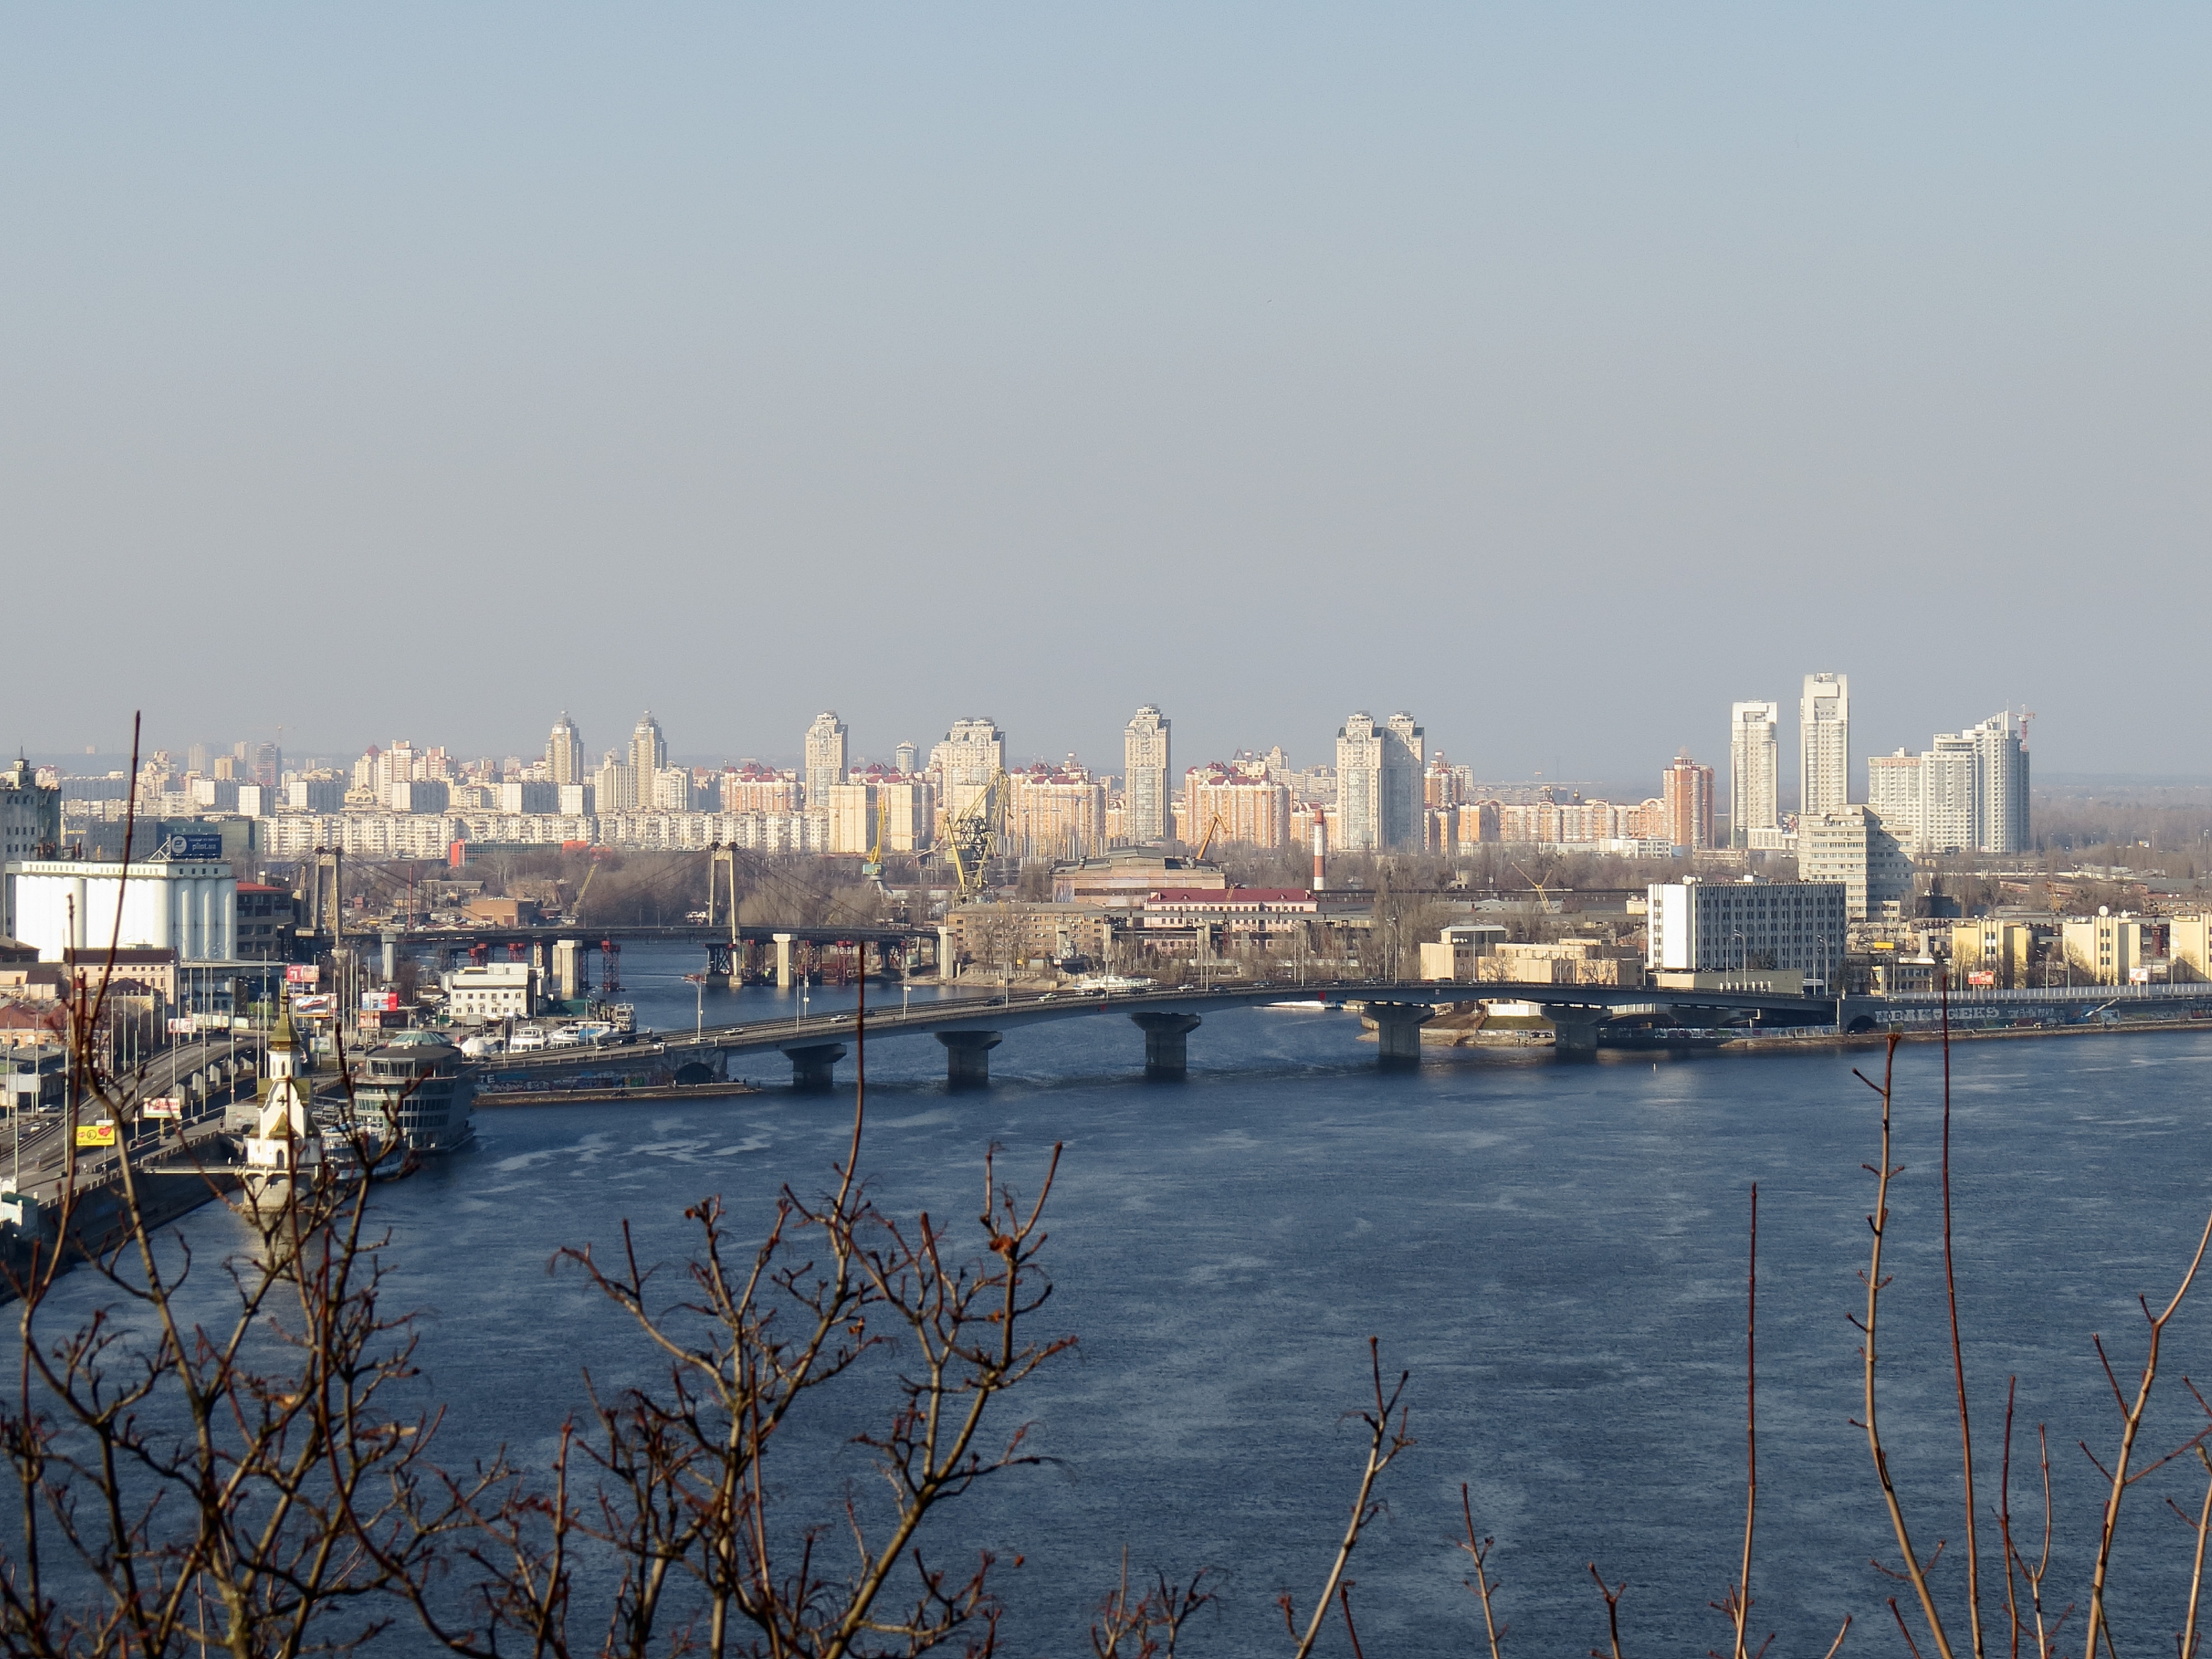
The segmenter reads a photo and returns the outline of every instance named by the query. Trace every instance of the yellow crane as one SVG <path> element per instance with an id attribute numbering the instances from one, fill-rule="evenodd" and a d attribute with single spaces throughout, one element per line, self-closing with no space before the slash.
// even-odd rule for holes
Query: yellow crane
<path id="1" fill-rule="evenodd" d="M 584 902 L 600 866 L 597 858 L 591 859 L 586 878 L 569 908 L 570 925 L 580 924 Z"/>
<path id="2" fill-rule="evenodd" d="M 1000 769 L 964 808 L 948 821 L 946 842 L 955 873 L 957 902 L 967 902 L 981 896 L 986 883 L 988 864 L 1004 826 L 1006 805 L 1011 787 L 1006 773 Z"/>
<path id="3" fill-rule="evenodd" d="M 1212 818 L 1194 855 L 1194 862 L 1203 862 L 1215 834 L 1221 829 L 1223 821 L 1218 811 Z"/>
<path id="4" fill-rule="evenodd" d="M 863 877 L 879 881 L 882 872 L 887 828 L 888 803 L 886 792 L 879 787 L 878 795 L 873 844 L 862 866 Z"/>

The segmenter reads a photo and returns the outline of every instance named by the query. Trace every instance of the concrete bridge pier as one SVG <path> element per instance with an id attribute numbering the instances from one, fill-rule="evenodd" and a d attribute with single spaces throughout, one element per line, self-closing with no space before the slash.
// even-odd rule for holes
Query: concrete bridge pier
<path id="1" fill-rule="evenodd" d="M 1147 1078 L 1181 1079 L 1187 1075 L 1187 1035 L 1201 1024 L 1200 1017 L 1191 1014 L 1165 1012 L 1142 1012 L 1131 1014 L 1130 1018 L 1145 1033 L 1146 1052 L 1145 1071 Z"/>
<path id="2" fill-rule="evenodd" d="M 1555 1031 L 1555 1054 L 1559 1058 L 1584 1060 L 1596 1057 L 1598 1029 L 1607 1016 L 1604 1009 L 1548 1004 L 1542 1006 L 1543 1016 L 1553 1023 Z"/>
<path id="3" fill-rule="evenodd" d="M 1425 1004 L 1369 1002 L 1365 1007 L 1366 1016 L 1376 1022 L 1381 1064 L 1389 1066 L 1415 1066 L 1420 1061 L 1420 1028 L 1436 1016 L 1434 1008 Z"/>
<path id="4" fill-rule="evenodd" d="M 786 933 L 774 933 L 776 984 L 779 988 L 791 988 L 793 983 L 793 934 Z"/>
<path id="5" fill-rule="evenodd" d="M 834 1066 L 848 1052 L 843 1043 L 830 1042 L 789 1047 L 782 1050 L 793 1066 L 793 1090 L 804 1092 L 826 1092 L 834 1086 Z"/>
<path id="6" fill-rule="evenodd" d="M 960 1030 L 933 1033 L 946 1051 L 948 1086 L 955 1089 L 986 1086 L 988 1083 L 988 1053 L 1003 1041 L 1001 1032 L 988 1030 Z"/>
<path id="7" fill-rule="evenodd" d="M 948 927 L 939 927 L 937 934 L 937 976 L 940 983 L 952 983 L 957 973 L 957 952 L 953 940 L 952 930 Z"/>

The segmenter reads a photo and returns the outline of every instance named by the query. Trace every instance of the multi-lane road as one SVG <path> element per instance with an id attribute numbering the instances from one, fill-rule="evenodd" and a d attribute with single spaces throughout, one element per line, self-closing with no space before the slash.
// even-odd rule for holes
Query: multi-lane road
<path id="1" fill-rule="evenodd" d="M 225 1037 L 195 1040 L 161 1052 L 115 1085 L 115 1091 L 131 1104 L 148 1098 L 180 1096 L 184 1081 L 211 1066 L 235 1065 L 237 1069 L 229 1083 L 210 1079 L 206 1098 L 183 1120 L 143 1119 L 120 1131 L 137 1162 L 160 1151 L 164 1141 L 202 1139 L 219 1130 L 233 1082 L 249 1081 L 254 1074 L 255 1050 Z M 64 1110 L 25 1115 L 0 1145 L 0 1173 L 8 1176 L 9 1185 L 46 1203 L 58 1198 L 71 1135 L 70 1115 Z M 112 1149 L 79 1148 L 74 1169 L 80 1187 L 99 1180 L 113 1166 L 118 1154 Z M 89 1096 L 78 1103 L 77 1119 L 89 1124 L 107 1115 L 107 1106 Z"/>

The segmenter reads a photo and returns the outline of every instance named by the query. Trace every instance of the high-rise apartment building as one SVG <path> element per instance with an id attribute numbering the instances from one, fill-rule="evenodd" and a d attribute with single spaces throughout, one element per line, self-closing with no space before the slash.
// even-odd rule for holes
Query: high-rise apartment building
<path id="1" fill-rule="evenodd" d="M 1740 702 L 1732 705 L 1730 739 L 1730 845 L 1737 849 L 1747 848 L 1752 830 L 1778 829 L 1778 703 L 1771 702 Z"/>
<path id="2" fill-rule="evenodd" d="M 1923 757 L 1900 748 L 1890 755 L 1869 757 L 1868 805 L 1903 847 L 1916 855 L 1925 849 L 1923 793 L 1925 770 Z"/>
<path id="3" fill-rule="evenodd" d="M 1869 806 L 1850 806 L 1816 815 L 1800 815 L 1797 847 L 1800 878 L 1808 882 L 1839 882 L 1845 890 L 1845 919 L 1850 921 L 1900 919 L 1913 897 L 1913 870 L 1911 853 Z"/>
<path id="4" fill-rule="evenodd" d="M 1904 750 L 1869 761 L 1869 802 L 1898 840 L 1917 856 L 1974 851 L 1994 854 L 2019 854 L 2032 846 L 2028 796 L 2028 753 L 2008 710 L 1960 732 L 1935 734 L 1930 749 L 1915 757 Z"/>
<path id="5" fill-rule="evenodd" d="M 572 723 L 565 709 L 551 729 L 546 752 L 546 760 L 552 782 L 557 785 L 582 783 L 586 779 L 586 758 L 579 729 Z"/>
<path id="6" fill-rule="evenodd" d="M 2014 729 L 2013 714 L 2008 708 L 1963 733 L 1972 743 L 1975 759 L 1973 844 L 1981 853 L 1996 854 L 2014 854 L 2028 850 L 2032 843 L 2029 805 L 2029 759 L 2021 732 Z"/>
<path id="7" fill-rule="evenodd" d="M 948 818 L 961 815 L 1006 768 L 1006 744 L 1003 733 L 988 717 L 955 721 L 945 739 L 933 747 L 929 769 L 934 775 L 940 809 Z"/>
<path id="8" fill-rule="evenodd" d="M 1261 775 L 1246 775 L 1217 764 L 1204 769 L 1192 768 L 1185 775 L 1183 786 L 1183 839 L 1195 845 L 1212 831 L 1215 847 L 1240 843 L 1267 849 L 1280 848 L 1290 841 L 1291 795 L 1287 787 Z"/>
<path id="9" fill-rule="evenodd" d="M 805 733 L 803 773 L 806 805 L 811 807 L 827 805 L 830 788 L 845 783 L 848 767 L 848 728 L 833 710 L 818 714 Z"/>
<path id="10" fill-rule="evenodd" d="M 1125 729 L 1125 778 L 1121 836 L 1129 842 L 1146 845 L 1165 840 L 1170 833 L 1170 722 L 1156 705 L 1140 707 Z"/>
<path id="11" fill-rule="evenodd" d="M 1102 851 L 1106 844 L 1106 787 L 1079 767 L 1054 769 L 1040 767 L 1011 775 L 1006 831 L 1014 854 L 1020 857 L 1078 860 Z"/>
<path id="12" fill-rule="evenodd" d="M 594 778 L 597 811 L 606 813 L 637 811 L 641 805 L 639 774 L 635 767 L 624 763 L 614 751 L 607 751 Z"/>
<path id="13" fill-rule="evenodd" d="M 1671 846 L 1693 851 L 1710 849 L 1713 844 L 1715 770 L 1711 766 L 1697 763 L 1684 749 L 1662 775 L 1662 799 Z"/>
<path id="14" fill-rule="evenodd" d="M 1337 737 L 1337 807 L 1339 824 L 1332 844 L 1344 851 L 1390 851 L 1419 849 L 1424 833 L 1425 732 L 1410 714 L 1401 711 L 1380 726 L 1363 710 L 1350 716 Z"/>
<path id="15" fill-rule="evenodd" d="M 1823 672 L 1805 676 L 1800 711 L 1800 811 L 1808 815 L 1847 805 L 1850 724 L 1848 676 Z"/>
<path id="16" fill-rule="evenodd" d="M 917 746 L 910 741 L 902 741 L 894 748 L 894 768 L 902 776 L 911 777 L 916 770 L 919 756 Z"/>
<path id="17" fill-rule="evenodd" d="M 641 798 L 650 793 L 650 780 L 667 766 L 667 746 L 661 728 L 648 709 L 632 732 L 627 764 L 638 777 L 637 792 Z"/>
<path id="18" fill-rule="evenodd" d="M 1935 736 L 1931 749 L 1923 754 L 1921 833 L 1916 851 L 1943 854 L 1967 850 L 1973 846 L 1975 767 L 1975 745 L 1971 738 L 1956 732 Z"/>

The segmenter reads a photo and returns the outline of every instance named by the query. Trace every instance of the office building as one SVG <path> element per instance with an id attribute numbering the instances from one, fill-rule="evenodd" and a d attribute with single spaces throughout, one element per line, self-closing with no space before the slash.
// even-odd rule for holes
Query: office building
<path id="1" fill-rule="evenodd" d="M 802 774 L 806 806 L 827 806 L 830 787 L 845 783 L 848 769 L 848 728 L 833 710 L 818 714 L 804 735 Z"/>
<path id="2" fill-rule="evenodd" d="M 1713 846 L 1715 769 L 1694 762 L 1684 749 L 1662 775 L 1662 799 L 1669 843 L 1675 848 L 1691 851 L 1708 850 Z"/>
<path id="3" fill-rule="evenodd" d="M 1750 847 L 1749 832 L 1779 828 L 1778 761 L 1778 702 L 1747 702 L 1732 704 L 1730 738 L 1730 846 L 1741 849 Z"/>
<path id="4" fill-rule="evenodd" d="M 1850 719 L 1848 676 L 1823 672 L 1805 676 L 1800 712 L 1800 811 L 1808 814 L 1847 805 Z"/>
<path id="5" fill-rule="evenodd" d="M 2063 947 L 2071 981 L 2117 986 L 2148 981 L 2150 973 L 2145 963 L 2148 929 L 2142 921 L 2124 913 L 2117 916 L 2101 911 L 2098 915 L 2063 924 Z"/>
<path id="6" fill-rule="evenodd" d="M 1692 878 L 1677 884 L 1651 884 L 1648 889 L 1646 968 L 1656 970 L 1717 972 L 1774 969 L 1801 973 L 1808 979 L 1828 986 L 1844 951 L 1847 927 L 1844 888 L 1840 882 L 1744 880 L 1711 884 Z"/>
<path id="7" fill-rule="evenodd" d="M 19 860 L 51 858 L 57 852 L 61 835 L 61 789 L 40 785 L 28 761 L 19 754 L 13 765 L 0 773 L 0 867 Z M 13 904 L 13 884 L 9 882 L 0 902 L 0 937 L 17 938 Z"/>
<path id="8" fill-rule="evenodd" d="M 1155 705 L 1140 708 L 1125 729 L 1122 837 L 1128 842 L 1147 845 L 1165 840 L 1170 834 L 1169 792 L 1171 775 L 1170 722 Z"/>
<path id="9" fill-rule="evenodd" d="M 536 967 L 527 962 L 474 964 L 447 972 L 441 976 L 452 1018 L 465 1024 L 494 1023 L 507 1019 L 530 1019 L 538 1012 L 538 977 Z"/>
<path id="10" fill-rule="evenodd" d="M 1839 883 L 1845 890 L 1845 916 L 1850 922 L 1901 919 L 1909 909 L 1914 891 L 1911 855 L 1870 808 L 1853 805 L 1823 813 L 1800 816 L 1797 836 L 1798 874 L 1806 881 Z"/>
<path id="11" fill-rule="evenodd" d="M 910 741 L 902 741 L 894 748 L 894 769 L 901 776 L 911 778 L 916 770 L 919 757 L 917 746 Z"/>
<path id="12" fill-rule="evenodd" d="M 956 720 L 945 739 L 933 746 L 930 762 L 941 811 L 947 818 L 958 817 L 1006 769 L 1006 744 L 1003 732 L 988 718 Z"/>
<path id="13" fill-rule="evenodd" d="M 550 781 L 556 785 L 582 784 L 586 781 L 585 752 L 579 731 L 564 710 L 552 728 L 545 754 Z"/>

